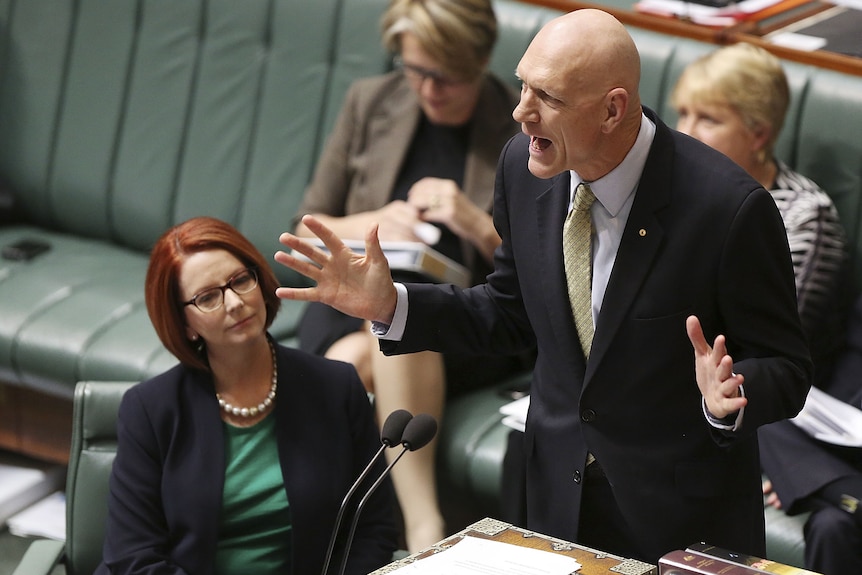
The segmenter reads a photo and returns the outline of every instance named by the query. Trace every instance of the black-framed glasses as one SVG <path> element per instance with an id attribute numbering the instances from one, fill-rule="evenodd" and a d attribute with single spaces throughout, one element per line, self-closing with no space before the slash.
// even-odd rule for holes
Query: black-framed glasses
<path id="1" fill-rule="evenodd" d="M 220 308 L 224 302 L 224 294 L 227 289 L 231 289 L 235 293 L 239 295 L 247 294 L 256 288 L 258 284 L 258 278 L 255 268 L 247 268 L 233 275 L 224 285 L 215 287 L 209 288 L 198 293 L 188 301 L 182 302 L 184 306 L 193 305 L 202 312 L 207 313 L 212 312 Z"/>
<path id="2" fill-rule="evenodd" d="M 405 63 L 400 56 L 393 57 L 393 67 L 397 70 L 401 71 L 407 79 L 420 84 L 429 79 L 437 86 L 441 88 L 448 88 L 467 83 L 467 80 L 460 79 L 439 71 Z"/>

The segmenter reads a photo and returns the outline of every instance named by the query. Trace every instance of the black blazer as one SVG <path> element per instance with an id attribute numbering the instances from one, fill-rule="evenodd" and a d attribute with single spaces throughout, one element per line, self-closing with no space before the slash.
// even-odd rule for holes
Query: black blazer
<path id="1" fill-rule="evenodd" d="M 118 423 L 118 449 L 110 482 L 109 511 L 103 557 L 105 562 L 96 573 L 186 573 L 198 575 L 213 572 L 225 468 L 223 424 L 210 375 L 180 366 L 130 389 L 122 399 Z M 279 346 L 277 352 L 279 381 L 278 399 L 271 417 L 275 417 L 280 464 L 292 518 L 293 573 L 304 575 L 321 572 L 334 521 L 343 497 L 381 445 L 370 402 L 353 367 Z M 389 562 L 396 546 L 394 492 L 390 482 L 383 483 L 364 508 L 352 547 L 347 573 L 365 574 Z M 375 479 L 386 463 L 382 462 L 370 477 Z M 348 515 L 342 528 L 346 532 L 351 520 Z M 331 565 L 338 566 L 341 558 L 336 554 Z"/>
<path id="2" fill-rule="evenodd" d="M 562 252 L 562 230 L 569 197 L 569 172 L 545 181 L 532 176 L 527 168 L 529 138 L 519 134 L 506 145 L 498 167 L 494 219 L 503 241 L 487 284 L 461 291 L 449 286 L 409 285 L 410 315 L 402 342 L 382 344 L 387 354 L 420 349 L 512 352 L 536 341 L 538 350 L 526 430 L 528 528 L 576 542 L 586 453 L 593 452 L 604 468 L 619 505 L 641 547 L 642 557 L 655 562 L 662 554 L 700 540 L 751 554 L 765 553 L 764 530 L 756 427 L 798 413 L 809 387 L 812 368 L 797 312 L 793 274 L 783 222 L 769 193 L 723 155 L 667 127 L 650 110 L 645 110 L 657 128 L 603 301 L 588 363 L 582 354 L 567 295 Z M 708 340 L 725 333 L 737 373 L 744 374 L 747 405 L 742 428 L 734 433 L 717 431 L 704 418 L 685 321 L 690 313 L 699 316 Z"/>

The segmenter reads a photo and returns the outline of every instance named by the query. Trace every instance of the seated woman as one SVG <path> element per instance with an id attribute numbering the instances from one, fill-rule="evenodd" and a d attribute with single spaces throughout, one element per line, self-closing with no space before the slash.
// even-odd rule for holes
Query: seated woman
<path id="1" fill-rule="evenodd" d="M 298 214 L 313 214 L 344 239 L 363 239 L 371 222 L 378 222 L 380 240 L 423 242 L 422 227 L 436 226 L 440 237 L 433 248 L 471 269 L 473 283 L 481 282 L 490 270 L 494 251 L 501 241 L 490 217 L 497 159 L 506 141 L 520 130 L 511 115 L 518 100 L 516 92 L 485 70 L 496 39 L 496 20 L 490 0 L 392 0 L 382 19 L 383 42 L 396 56 L 396 71 L 382 76 L 360 80 L 351 87 L 336 124 L 321 157 Z M 531 358 L 498 357 L 488 358 L 442 356 L 434 351 L 387 358 L 379 352 L 378 341 L 362 322 L 319 304 L 311 304 L 302 320 L 299 335 L 301 349 L 354 364 L 368 390 L 374 393 L 378 417 L 400 408 L 441 418 L 447 394 L 493 382 L 531 366 Z M 417 552 L 446 536 L 435 483 L 435 442 L 393 468 L 393 479 L 403 515 L 407 549 Z M 303 237 L 311 234 L 297 221 L 295 233 Z"/>
<path id="2" fill-rule="evenodd" d="M 144 288 L 148 313 L 161 341 L 180 361 L 179 366 L 133 387 L 123 396 L 118 419 L 118 449 L 111 476 L 106 537 L 99 573 L 319 574 L 342 499 L 381 445 L 370 402 L 354 367 L 276 345 L 267 332 L 281 305 L 274 293 L 278 283 L 263 255 L 232 226 L 212 218 L 199 216 L 169 229 L 154 245 Z M 346 572 L 363 575 L 389 562 L 397 544 L 395 496 L 390 483 L 381 484 L 360 517 Z"/>
<path id="3" fill-rule="evenodd" d="M 818 185 L 773 156 L 773 148 L 782 127 L 789 102 L 789 86 L 780 61 L 765 49 L 743 43 L 721 48 L 690 64 L 683 72 L 672 94 L 672 104 L 680 116 L 676 128 L 718 149 L 748 171 L 774 198 L 786 227 L 796 282 L 799 314 L 810 345 L 816 369 L 816 385 L 829 391 L 831 384 L 828 374 L 843 340 L 843 315 L 849 282 L 845 277 L 845 235 L 832 200 Z M 862 572 L 862 532 L 859 518 L 837 512 L 841 498 L 835 494 L 848 487 L 836 482 L 848 473 L 848 465 L 835 460 L 833 464 L 824 447 L 787 420 L 762 427 L 759 432 L 763 470 L 771 480 L 763 483 L 768 502 L 780 509 L 783 501 L 792 513 L 817 505 L 818 509 L 806 526 L 806 567 L 825 574 Z M 862 499 L 862 477 L 857 470 L 849 492 Z M 845 536 L 833 536 L 839 529 Z"/>

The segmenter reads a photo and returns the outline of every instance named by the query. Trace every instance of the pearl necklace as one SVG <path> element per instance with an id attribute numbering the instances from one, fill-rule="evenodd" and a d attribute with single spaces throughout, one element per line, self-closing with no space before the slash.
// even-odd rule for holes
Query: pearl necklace
<path id="1" fill-rule="evenodd" d="M 271 407 L 276 396 L 278 375 L 275 349 L 272 341 L 268 341 L 272 355 L 273 369 L 270 389 L 265 399 L 256 406 L 250 407 L 241 407 L 235 406 L 222 398 L 219 393 L 216 393 L 216 397 L 220 406 L 227 414 L 240 417 L 247 418 L 255 417 L 264 413 Z"/>

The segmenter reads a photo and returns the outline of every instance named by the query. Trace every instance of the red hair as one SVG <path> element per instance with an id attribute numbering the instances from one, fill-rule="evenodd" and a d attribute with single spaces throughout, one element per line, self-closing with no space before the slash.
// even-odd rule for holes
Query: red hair
<path id="1" fill-rule="evenodd" d="M 228 223 L 212 217 L 195 217 L 171 228 L 158 239 L 152 249 L 145 284 L 145 298 L 148 314 L 158 336 L 164 346 L 184 364 L 193 368 L 210 371 L 206 359 L 197 349 L 196 345 L 187 338 L 185 332 L 186 324 L 183 305 L 180 301 L 179 274 L 182 265 L 191 254 L 211 250 L 225 250 L 234 256 L 246 266 L 256 269 L 266 308 L 266 329 L 270 327 L 278 312 L 282 301 L 274 294 L 279 282 L 267 261 L 256 247 L 236 229 Z"/>

